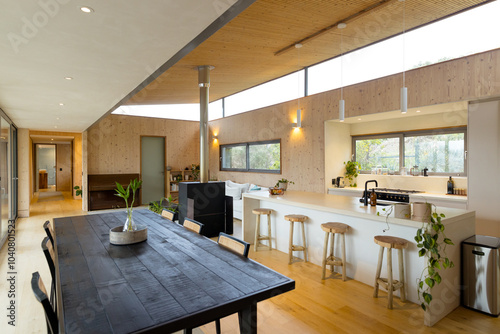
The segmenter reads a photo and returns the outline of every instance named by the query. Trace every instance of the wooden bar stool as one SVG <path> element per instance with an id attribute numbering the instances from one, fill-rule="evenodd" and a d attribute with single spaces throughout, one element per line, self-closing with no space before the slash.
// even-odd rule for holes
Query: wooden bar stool
<path id="1" fill-rule="evenodd" d="M 345 281 L 346 279 L 346 262 L 345 239 L 345 233 L 349 230 L 349 225 L 341 223 L 335 222 L 328 222 L 321 225 L 322 230 L 325 231 L 325 237 L 323 250 L 322 273 L 322 280 L 325 280 L 326 266 L 330 265 L 332 274 L 334 271 L 334 266 L 342 266 L 342 280 Z M 342 237 L 342 258 L 334 257 L 334 248 L 335 234 L 340 234 Z M 330 235 L 330 253 L 327 257 L 328 240 Z"/>
<path id="2" fill-rule="evenodd" d="M 255 232 L 254 251 L 258 251 L 259 242 L 262 240 L 268 240 L 269 244 L 268 243 L 269 250 L 272 250 L 271 231 L 271 214 L 273 210 L 272 209 L 262 208 L 257 208 L 252 210 L 252 213 L 256 215 L 256 227 Z M 267 236 L 265 235 L 260 235 L 260 219 L 261 215 L 267 215 L 267 220 L 268 232 Z"/>
<path id="3" fill-rule="evenodd" d="M 393 309 L 393 291 L 400 289 L 400 296 L 401 301 L 405 302 L 405 279 L 404 268 L 403 249 L 407 248 L 409 244 L 407 240 L 401 238 L 390 236 L 374 236 L 374 242 L 380 246 L 375 282 L 375 285 L 373 297 L 378 297 L 379 283 L 388 291 L 388 302 L 387 309 Z M 392 269 L 392 250 L 393 248 L 398 250 L 399 274 L 399 281 L 393 280 Z M 383 259 L 384 248 L 388 248 L 387 255 L 387 272 L 388 278 L 380 278 Z"/>
<path id="4" fill-rule="evenodd" d="M 307 262 L 307 255 L 306 240 L 305 235 L 304 222 L 309 218 L 304 215 L 290 214 L 292 215 L 285 215 L 284 219 L 290 222 L 289 248 L 289 264 L 292 264 L 293 255 L 293 251 L 304 251 L 304 261 Z M 293 240 L 294 222 L 299 222 L 301 225 L 303 242 L 303 246 L 297 245 L 293 245 Z"/>

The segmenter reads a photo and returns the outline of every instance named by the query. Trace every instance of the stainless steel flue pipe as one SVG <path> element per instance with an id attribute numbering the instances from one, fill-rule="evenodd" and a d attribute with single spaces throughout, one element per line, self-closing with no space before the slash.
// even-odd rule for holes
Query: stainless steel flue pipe
<path id="1" fill-rule="evenodd" d="M 200 183 L 207 183 L 209 180 L 208 174 L 209 158 L 209 142 L 208 119 L 209 96 L 210 78 L 210 70 L 214 68 L 214 66 L 204 65 L 202 66 L 198 66 L 198 83 L 200 90 L 200 164 Z"/>

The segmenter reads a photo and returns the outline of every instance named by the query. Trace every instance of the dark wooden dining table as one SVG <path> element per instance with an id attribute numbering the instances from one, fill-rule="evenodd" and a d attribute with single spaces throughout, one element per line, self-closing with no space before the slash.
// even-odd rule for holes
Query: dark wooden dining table
<path id="1" fill-rule="evenodd" d="M 146 241 L 132 245 L 118 246 L 109 243 L 109 229 L 124 224 L 127 215 L 124 211 L 59 218 L 54 219 L 55 236 L 58 313 L 61 331 L 67 333 L 134 333 L 138 332 L 165 333 L 196 327 L 234 313 L 239 313 L 241 333 L 257 333 L 257 303 L 295 288 L 293 280 L 254 261 L 232 252 L 214 242 L 152 212 L 145 210 L 134 210 L 134 222 L 148 226 L 148 237 Z"/>

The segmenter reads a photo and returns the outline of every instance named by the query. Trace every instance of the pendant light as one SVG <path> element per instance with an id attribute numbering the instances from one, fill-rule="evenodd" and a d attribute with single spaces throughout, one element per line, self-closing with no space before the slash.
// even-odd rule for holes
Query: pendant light
<path id="1" fill-rule="evenodd" d="M 340 57 L 341 63 L 341 72 L 340 76 L 341 86 L 341 98 L 339 101 L 339 120 L 340 122 L 344 122 L 345 114 L 345 102 L 343 98 L 343 40 L 342 29 L 346 28 L 346 23 L 339 23 L 337 27 L 340 31 L 340 35 L 341 39 L 340 45 L 341 59 Z"/>
<path id="2" fill-rule="evenodd" d="M 300 98 L 300 75 L 298 72 L 298 89 L 297 91 L 298 95 L 297 104 L 296 117 L 296 121 L 295 128 L 301 128 L 301 117 Z M 298 43 L 294 45 L 297 50 L 298 56 L 298 66 L 300 69 L 300 50 L 299 50 L 302 46 L 302 44 Z"/>
<path id="3" fill-rule="evenodd" d="M 402 33 L 403 49 L 403 85 L 401 89 L 400 98 L 400 109 L 402 114 L 406 114 L 407 112 L 407 88 L 405 85 L 405 0 L 400 0 L 398 1 L 403 2 L 403 29 Z"/>

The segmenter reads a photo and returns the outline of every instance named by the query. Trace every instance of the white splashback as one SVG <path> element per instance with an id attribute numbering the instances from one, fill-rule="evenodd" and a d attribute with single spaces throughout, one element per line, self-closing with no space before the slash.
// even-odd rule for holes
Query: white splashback
<path id="1" fill-rule="evenodd" d="M 378 184 L 378 187 L 385 188 L 396 188 L 408 190 L 421 190 L 429 193 L 442 194 L 446 194 L 447 190 L 447 182 L 450 176 L 431 176 L 427 177 L 419 176 L 384 175 L 383 175 L 361 174 L 357 176 L 357 186 L 363 188 L 366 181 L 369 180 L 377 180 Z M 467 177 L 452 177 L 455 188 L 467 188 Z M 375 184 L 369 184 L 371 189 Z"/>

